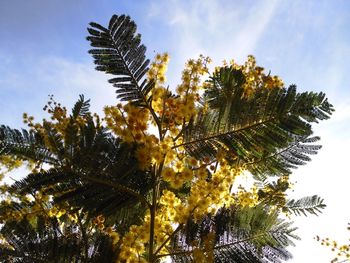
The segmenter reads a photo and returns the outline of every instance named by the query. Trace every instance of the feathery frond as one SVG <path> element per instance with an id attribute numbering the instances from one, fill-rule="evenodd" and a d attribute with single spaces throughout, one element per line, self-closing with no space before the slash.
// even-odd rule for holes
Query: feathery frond
<path id="1" fill-rule="evenodd" d="M 108 29 L 96 23 L 90 23 L 91 28 L 87 28 L 90 34 L 87 38 L 90 42 L 91 46 L 96 48 L 88 51 L 93 56 L 96 69 L 117 76 L 109 80 L 117 90 L 117 97 L 124 101 L 133 101 L 137 103 L 145 103 L 147 94 L 152 88 L 154 84 L 147 81 L 144 77 L 148 70 L 149 61 L 145 56 L 146 47 L 140 44 L 141 40 L 140 34 L 136 34 L 136 24 L 131 20 L 129 16 L 121 15 L 122 16 L 113 15 L 109 23 Z"/>
<path id="2" fill-rule="evenodd" d="M 42 138 L 39 134 L 32 131 L 13 129 L 7 126 L 1 125 L 0 128 L 0 155 L 12 155 L 17 157 L 23 160 L 27 160 L 40 161 L 51 164 L 56 164 L 57 160 L 53 154 L 46 148 L 42 141 Z"/>
<path id="3" fill-rule="evenodd" d="M 323 199 L 316 195 L 305 197 L 296 200 L 292 199 L 287 202 L 283 208 L 284 211 L 295 214 L 296 215 L 302 215 L 307 216 L 308 212 L 310 214 L 317 215 L 322 212 L 321 209 L 324 209 L 326 206 Z"/>
<path id="4" fill-rule="evenodd" d="M 334 108 L 328 102 L 323 93 L 315 93 L 311 92 L 297 93 L 295 86 L 291 86 L 287 89 L 281 88 L 268 89 L 264 88 L 259 88 L 249 97 L 244 96 L 244 78 L 241 71 L 226 67 L 213 75 L 204 96 L 208 102 L 210 110 L 201 112 L 196 120 L 191 123 L 185 131 L 185 141 L 180 145 L 186 147 L 187 151 L 197 158 L 209 157 L 214 158 L 220 150 L 225 153 L 230 162 L 246 163 L 247 167 L 255 176 L 264 178 L 268 175 L 276 175 L 290 173 L 290 169 L 309 161 L 308 155 L 315 154 L 320 147 L 311 143 L 317 141 L 319 137 L 312 137 L 312 129 L 310 123 L 329 118 Z"/>
<path id="5" fill-rule="evenodd" d="M 292 257 L 284 248 L 289 245 L 293 245 L 292 239 L 300 239 L 294 234 L 295 228 L 291 227 L 291 223 L 288 223 L 278 218 L 277 212 L 269 212 L 261 205 L 256 207 L 228 208 L 222 208 L 214 215 L 208 215 L 200 221 L 196 223 L 191 219 L 186 223 L 185 227 L 177 236 L 173 244 L 174 254 L 173 256 L 176 262 L 188 262 L 191 258 L 191 250 L 193 242 L 197 241 L 201 243 L 207 234 L 214 231 L 216 236 L 216 240 L 214 248 L 215 262 L 281 262 Z"/>
<path id="6" fill-rule="evenodd" d="M 54 263 L 58 262 L 67 263 L 90 262 L 114 262 L 115 257 L 109 237 L 98 232 L 89 235 L 89 240 L 84 240 L 82 233 L 78 225 L 66 220 L 64 224 L 58 222 L 55 218 L 48 218 L 41 216 L 35 216 L 29 220 L 25 218 L 17 222 L 15 221 L 8 222 L 0 231 L 1 235 L 6 238 L 7 244 L 0 244 L 0 262 L 7 262 L 30 263 L 37 262 Z"/>
<path id="7" fill-rule="evenodd" d="M 75 104 L 72 110 L 72 116 L 75 120 L 78 116 L 86 116 L 89 112 L 90 104 L 90 100 L 86 100 L 84 99 L 84 95 L 79 95 L 79 99 Z"/>

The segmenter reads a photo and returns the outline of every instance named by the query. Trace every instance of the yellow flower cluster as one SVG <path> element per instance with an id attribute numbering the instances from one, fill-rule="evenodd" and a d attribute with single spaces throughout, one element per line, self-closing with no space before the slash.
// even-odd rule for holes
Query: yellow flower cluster
<path id="1" fill-rule="evenodd" d="M 8 205 L 3 217 L 0 218 L 0 222 L 3 221 L 13 220 L 18 221 L 22 220 L 24 217 L 30 221 L 34 218 L 38 216 L 50 217 L 54 217 L 59 220 L 61 216 L 65 215 L 67 213 L 66 209 L 62 206 L 52 206 L 49 202 L 51 198 L 50 196 L 45 194 L 42 192 L 37 192 L 34 196 L 28 195 L 15 195 L 9 196 L 3 202 L 7 203 Z M 18 202 L 24 204 L 23 208 L 19 209 L 12 206 L 13 202 Z"/>
<path id="2" fill-rule="evenodd" d="M 184 207 L 181 200 L 172 192 L 168 190 L 164 190 L 160 199 L 156 217 L 155 218 L 154 236 L 155 240 L 155 250 L 159 250 L 159 255 L 170 253 L 167 249 L 168 239 L 172 234 L 177 225 L 176 223 L 183 223 L 188 218 L 189 214 L 184 213 Z M 140 226 L 134 226 L 130 227 L 129 231 L 122 239 L 118 262 L 148 262 L 143 258 L 143 254 L 145 251 L 145 246 L 149 241 L 150 217 L 148 212 L 144 219 L 144 223 Z M 213 249 L 215 241 L 215 233 L 210 233 L 205 238 L 204 236 L 202 244 L 193 244 L 199 246 L 193 250 L 194 262 L 213 262 Z"/>
<path id="3" fill-rule="evenodd" d="M 163 162 L 167 164 L 171 163 L 177 156 L 177 151 L 173 150 L 174 143 L 171 137 L 167 136 L 161 142 L 157 137 L 153 135 L 145 134 L 144 139 L 138 142 L 138 146 L 136 150 L 135 155 L 138 161 L 140 169 L 144 170 L 148 168 L 153 164 L 158 165 Z"/>
<path id="4" fill-rule="evenodd" d="M 51 96 L 50 94 L 48 103 L 44 106 L 43 110 L 48 112 L 51 116 L 50 117 L 51 121 L 50 124 L 55 124 L 54 126 L 58 131 L 63 132 L 68 124 L 69 120 L 66 107 L 62 107 L 60 103 L 57 103 L 54 99 L 52 94 Z M 44 134 L 43 128 L 43 124 L 39 123 L 34 123 L 34 118 L 33 116 L 29 116 L 27 113 L 23 113 L 23 122 L 29 126 L 32 130 L 35 130 L 40 132 Z M 49 123 L 46 119 L 44 122 Z"/>
<path id="5" fill-rule="evenodd" d="M 179 161 L 178 166 L 179 169 L 175 170 L 171 167 L 167 167 L 163 169 L 162 173 L 162 177 L 164 181 L 168 182 L 172 188 L 177 189 L 181 188 L 182 187 L 184 183 L 189 182 L 192 180 L 193 176 L 193 171 L 188 167 L 184 167 Z"/>
<path id="6" fill-rule="evenodd" d="M 148 168 L 153 164 L 158 165 L 163 162 L 167 164 L 173 161 L 176 156 L 176 151 L 171 148 L 174 144 L 172 138 L 168 136 L 160 142 L 158 138 L 153 135 L 145 134 L 142 141 L 137 141 L 138 145 L 136 150 L 135 155 L 138 161 L 140 169 L 144 170 Z"/>
<path id="7" fill-rule="evenodd" d="M 122 237 L 121 242 L 119 257 L 117 262 L 124 262 L 128 263 L 139 262 L 147 262 L 144 254 L 146 251 L 146 245 L 149 241 L 150 235 L 150 216 L 148 212 L 145 217 L 142 225 L 138 226 L 134 225 L 130 227 L 129 232 Z M 160 210 L 155 219 L 154 230 L 154 241 L 155 249 L 159 249 L 159 253 L 167 253 L 168 251 L 165 246 L 169 241 L 166 239 L 172 234 L 173 230 L 171 223 L 167 217 L 167 214 L 162 210 Z M 160 246 L 164 246 L 165 247 L 160 248 Z"/>
<path id="8" fill-rule="evenodd" d="M 6 239 L 6 237 L 5 239 L 1 233 L 0 235 L 0 248 L 3 248 L 11 250 L 15 250 L 15 249 Z"/>
<path id="9" fill-rule="evenodd" d="M 163 53 L 165 54 L 157 54 L 153 63 L 151 63 L 151 66 L 147 74 L 148 80 L 153 81 L 156 83 L 156 87 L 158 84 L 162 84 L 166 82 L 166 79 L 165 74 L 167 69 L 167 65 L 169 61 L 169 57 L 168 53 Z"/>
<path id="10" fill-rule="evenodd" d="M 251 191 L 246 191 L 243 187 L 239 187 L 239 189 L 235 196 L 236 204 L 237 204 L 243 207 L 246 206 L 252 207 L 257 205 L 259 201 L 259 198 L 257 192 L 257 188 L 252 186 Z"/>
<path id="11" fill-rule="evenodd" d="M 200 220 L 205 214 L 210 213 L 215 213 L 218 208 L 225 206 L 230 206 L 234 201 L 230 192 L 230 188 L 233 183 L 235 179 L 242 171 L 231 167 L 225 162 L 221 162 L 220 166 L 217 171 L 212 174 L 210 180 L 207 176 L 206 168 L 201 168 L 196 171 L 196 179 L 192 183 L 191 191 L 187 201 L 187 206 L 182 213 L 187 213 L 188 217 L 191 213 L 193 216 L 195 221 Z"/>
<path id="12" fill-rule="evenodd" d="M 233 168 L 224 161 L 224 153 L 220 152 L 216 159 L 219 163 L 213 167 L 208 158 L 201 161 L 186 156 L 185 148 L 179 147 L 183 142 L 183 137 L 181 133 L 181 126 L 196 115 L 196 104 L 199 96 L 198 92 L 200 88 L 200 76 L 207 72 L 206 65 L 210 59 L 202 57 L 196 61 L 192 60 L 189 61 L 182 77 L 183 82 L 177 89 L 177 96 L 170 96 L 168 91 L 158 84 L 150 93 L 151 108 L 159 119 L 160 123 L 153 120 L 153 124 L 160 125 L 162 134 L 158 137 L 147 133 L 148 124 L 152 121 L 151 114 L 143 108 L 136 108 L 130 104 L 105 108 L 106 120 L 108 126 L 126 142 L 135 142 L 137 146 L 135 155 L 138 160 L 141 169 L 147 169 L 152 166 L 159 171 L 159 180 L 167 183 L 170 187 L 160 193 L 157 205 L 153 228 L 154 234 L 154 249 L 158 255 L 170 253 L 167 249 L 168 238 L 172 235 L 176 227 L 187 222 L 189 217 L 199 220 L 208 213 L 214 213 L 221 207 L 231 205 L 235 200 L 229 189 L 237 176 L 243 172 L 240 168 Z M 142 224 L 138 226 L 132 226 L 126 234 L 122 237 L 117 236 L 115 244 L 120 251 L 118 262 L 146 262 L 145 255 L 149 240 L 151 224 L 149 210 L 145 216 Z M 193 251 L 196 262 L 212 262 L 213 255 L 208 246 L 213 243 L 208 239 L 205 248 L 197 248 Z M 176 191 L 185 185 L 190 186 L 190 193 L 188 197 L 182 199 L 176 195 Z M 159 64 L 155 63 L 151 75 L 155 80 L 160 77 L 157 70 Z M 208 168 L 215 172 L 208 177 Z"/>
<path id="13" fill-rule="evenodd" d="M 4 176 L 13 170 L 22 166 L 23 162 L 23 161 L 17 158 L 7 155 L 1 155 L 0 158 L 0 182 L 3 180 Z"/>
<path id="14" fill-rule="evenodd" d="M 104 225 L 105 219 L 103 215 L 101 215 L 97 216 L 93 221 L 93 224 L 101 231 L 103 231 L 105 227 Z"/>
<path id="15" fill-rule="evenodd" d="M 108 106 L 104 108 L 105 118 L 108 127 L 112 130 L 126 142 L 134 142 L 141 143 L 145 142 L 146 138 L 146 131 L 148 127 L 149 113 L 148 109 L 142 108 L 138 108 L 130 103 L 123 105 L 119 104 L 116 106 Z"/>
<path id="16" fill-rule="evenodd" d="M 174 188 L 180 188 L 186 181 L 192 183 L 191 192 L 188 199 L 181 199 L 173 192 L 169 190 L 164 190 L 160 196 L 154 226 L 155 250 L 162 246 L 158 253 L 163 254 L 171 253 L 166 249 L 167 238 L 173 233 L 174 229 L 177 225 L 185 223 L 190 216 L 194 216 L 195 220 L 199 220 L 203 216 L 209 212 L 214 212 L 220 207 L 232 204 L 233 200 L 229 190 L 236 176 L 242 172 L 240 169 L 232 169 L 229 165 L 222 161 L 218 170 L 214 173 L 209 181 L 206 169 L 209 164 L 199 162 L 193 158 L 178 159 L 178 155 L 175 155 L 171 165 L 164 168 L 162 172 L 162 179 L 167 182 Z M 120 254 L 118 262 L 146 262 L 142 256 L 149 241 L 150 227 L 150 216 L 148 211 L 141 226 L 132 226 L 127 234 L 121 238 Z M 210 262 L 213 256 L 206 246 L 205 249 L 198 250 L 194 250 L 194 256 L 197 262 Z"/>
<path id="17" fill-rule="evenodd" d="M 186 99 L 179 97 L 172 97 L 168 96 L 166 90 L 162 88 L 158 88 L 153 92 L 157 95 L 153 97 L 153 101 L 152 101 L 155 112 L 158 114 L 165 124 L 166 123 L 169 127 L 170 130 L 181 124 L 185 121 L 186 122 L 190 120 L 193 115 L 194 117 L 195 111 L 195 103 L 197 99 L 195 95 L 191 94 L 187 95 Z M 157 96 L 158 92 L 161 96 Z"/>
<path id="18" fill-rule="evenodd" d="M 105 233 L 110 236 L 111 240 L 112 240 L 112 244 L 113 246 L 117 246 L 117 245 L 120 240 L 120 236 L 118 232 L 114 231 L 113 227 L 108 227 L 105 229 Z"/>
<path id="19" fill-rule="evenodd" d="M 187 63 L 185 68 L 182 73 L 182 83 L 178 86 L 176 90 L 179 96 L 186 96 L 186 94 L 190 93 L 194 93 L 198 91 L 201 87 L 200 79 L 204 74 L 208 73 L 208 65 L 211 61 L 212 60 L 208 57 L 204 57 L 203 55 L 199 55 L 201 56 L 196 60 L 190 59 Z"/>
<path id="20" fill-rule="evenodd" d="M 162 211 L 163 211 L 165 216 L 168 218 L 167 220 L 174 222 L 174 217 L 175 217 L 177 213 L 177 209 L 180 205 L 182 203 L 180 199 L 172 192 L 169 190 L 164 190 L 160 199 L 160 203 L 162 206 Z"/>
<path id="21" fill-rule="evenodd" d="M 163 122 L 167 124 L 169 129 L 176 129 L 176 125 L 181 125 L 185 122 L 189 121 L 196 113 L 195 105 L 199 98 L 198 92 L 200 88 L 200 77 L 207 72 L 207 65 L 211 60 L 202 56 L 197 60 L 189 60 L 184 71 L 182 73 L 182 82 L 176 89 L 178 96 L 170 96 L 170 93 L 163 86 L 157 86 L 151 91 L 152 101 L 152 107 Z"/>
<path id="22" fill-rule="evenodd" d="M 49 209 L 48 213 L 49 217 L 55 217 L 59 219 L 61 216 L 65 215 L 67 211 L 66 210 L 66 209 L 54 206 L 53 207 Z"/>
<path id="23" fill-rule="evenodd" d="M 34 123 L 34 117 L 30 116 L 26 113 L 23 114 L 23 121 L 29 126 L 32 131 L 36 131 L 42 136 L 45 146 L 53 153 L 57 153 L 57 146 L 56 141 L 52 139 L 52 130 L 62 139 L 63 143 L 73 143 L 68 141 L 71 136 L 67 136 L 67 132 L 71 132 L 73 128 L 78 136 L 81 132 L 84 124 L 86 124 L 87 120 L 93 118 L 89 115 L 83 116 L 76 116 L 73 120 L 73 117 L 67 113 L 67 109 L 61 106 L 61 104 L 56 102 L 51 94 L 49 101 L 43 109 L 50 114 L 50 120 L 43 119 L 42 123 Z M 35 174 L 41 167 L 42 163 L 39 162 L 35 164 L 35 168 L 31 171 Z M 95 114 L 94 113 L 93 117 L 96 126 L 100 125 L 99 115 Z"/>
<path id="24" fill-rule="evenodd" d="M 172 187 L 176 189 L 182 186 L 185 181 L 191 182 L 191 191 L 189 197 L 185 200 L 180 201 L 173 192 L 163 192 L 162 200 L 161 203 L 165 205 L 166 203 L 169 210 L 165 211 L 173 222 L 181 224 L 186 222 L 189 216 L 193 216 L 195 220 L 200 220 L 206 213 L 213 213 L 220 207 L 231 204 L 233 200 L 229 189 L 237 175 L 241 171 L 229 168 L 226 164 L 222 163 L 221 167 L 212 176 L 209 181 L 205 164 L 193 171 L 188 167 L 181 168 L 181 164 L 172 168 L 168 167 L 163 170 L 163 179 L 169 182 Z M 188 162 L 194 165 L 198 162 L 194 159 L 189 159 Z"/>
<path id="25" fill-rule="evenodd" d="M 270 73 L 266 74 L 264 72 L 264 68 L 256 65 L 256 61 L 255 56 L 249 55 L 247 61 L 242 65 L 236 64 L 232 59 L 230 63 L 235 69 L 240 69 L 243 73 L 246 81 L 244 85 L 244 96 L 248 98 L 253 94 L 255 89 L 262 88 L 270 89 L 277 88 L 282 88 L 284 85 L 283 81 L 277 76 L 270 76 Z"/>

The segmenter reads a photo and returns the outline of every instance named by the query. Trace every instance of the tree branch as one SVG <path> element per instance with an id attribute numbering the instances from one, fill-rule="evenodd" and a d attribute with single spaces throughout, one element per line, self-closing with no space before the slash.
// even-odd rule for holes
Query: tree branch
<path id="1" fill-rule="evenodd" d="M 157 255 L 157 253 L 161 252 L 160 251 L 173 236 L 179 231 L 180 231 L 180 230 L 182 226 L 182 224 L 180 224 L 174 231 L 171 235 L 168 236 L 168 237 L 162 244 L 155 252 L 154 254 Z M 158 259 L 158 256 L 157 257 Z"/>

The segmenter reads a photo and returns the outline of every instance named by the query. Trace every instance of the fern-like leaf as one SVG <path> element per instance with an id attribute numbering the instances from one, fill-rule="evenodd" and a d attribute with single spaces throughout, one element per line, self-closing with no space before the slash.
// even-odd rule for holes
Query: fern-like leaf
<path id="1" fill-rule="evenodd" d="M 144 77 L 148 69 L 149 61 L 145 56 L 146 47 L 140 44 L 141 40 L 140 34 L 136 34 L 136 24 L 131 20 L 129 16 L 121 15 L 122 16 L 113 15 L 110 20 L 108 29 L 96 23 L 90 23 L 91 28 L 87 28 L 90 34 L 87 38 L 90 42 L 91 46 L 96 48 L 88 51 L 93 56 L 96 69 L 117 76 L 109 80 L 117 90 L 117 97 L 124 101 L 133 101 L 137 103 L 145 103 L 147 94 L 153 86 L 153 82 L 148 82 Z"/>
<path id="2" fill-rule="evenodd" d="M 213 76 L 205 96 L 209 104 L 209 110 L 201 112 L 198 117 L 187 126 L 184 133 L 185 141 L 180 146 L 184 146 L 190 154 L 198 158 L 209 157 L 214 158 L 220 150 L 225 152 L 228 160 L 232 162 L 238 162 L 247 164 L 250 171 L 258 177 L 263 176 L 290 173 L 290 169 L 305 163 L 310 159 L 308 155 L 315 154 L 320 147 L 312 144 L 319 137 L 312 137 L 312 130 L 311 123 L 328 118 L 334 109 L 328 102 L 323 93 L 314 93 L 310 92 L 296 93 L 296 86 L 291 86 L 287 89 L 281 88 L 270 89 L 258 88 L 250 98 L 244 97 L 243 76 L 240 71 L 225 67 Z M 257 162 L 262 165 L 266 161 L 266 166 L 251 165 Z"/>
<path id="3" fill-rule="evenodd" d="M 23 160 L 28 160 L 39 161 L 51 164 L 57 164 L 58 162 L 57 158 L 51 153 L 43 143 L 41 136 L 37 133 L 31 131 L 23 130 L 13 129 L 7 126 L 1 125 L 0 128 L 0 155 L 12 155 Z"/>
<path id="4" fill-rule="evenodd" d="M 201 243 L 203 238 L 209 233 L 214 231 L 216 235 L 216 240 L 214 248 L 215 262 L 281 262 L 291 257 L 290 253 L 286 250 L 286 246 L 293 245 L 292 239 L 298 239 L 294 232 L 297 228 L 291 227 L 291 223 L 287 223 L 278 218 L 277 212 L 268 212 L 263 205 L 252 207 L 248 207 L 238 208 L 234 207 L 221 209 L 214 215 L 208 215 L 198 222 L 194 222 L 190 218 L 183 230 L 179 232 L 173 242 L 173 257 L 176 262 L 189 262 L 192 260 L 191 247 L 194 241 Z"/>
<path id="5" fill-rule="evenodd" d="M 300 136 L 292 136 L 294 141 L 290 143 L 287 147 L 279 149 L 272 153 L 265 153 L 258 159 L 246 163 L 249 170 L 255 177 L 257 179 L 263 180 L 266 179 L 266 174 L 271 175 L 291 174 L 291 169 L 296 169 L 299 165 L 303 165 L 310 161 L 311 161 L 310 155 L 315 155 L 322 146 L 313 144 L 321 139 L 317 136 L 310 136 L 306 137 Z"/>
<path id="6" fill-rule="evenodd" d="M 90 101 L 91 100 L 86 100 L 84 99 L 84 95 L 79 95 L 79 99 L 75 104 L 72 110 L 72 116 L 75 120 L 78 116 L 85 116 L 89 113 Z"/>
<path id="7" fill-rule="evenodd" d="M 300 199 L 296 200 L 295 199 L 289 200 L 283 208 L 284 211 L 292 213 L 296 215 L 302 215 L 307 216 L 307 214 L 311 214 L 316 215 L 323 212 L 321 210 L 325 208 L 326 206 L 323 199 L 316 195 L 305 197 L 304 197 Z"/>

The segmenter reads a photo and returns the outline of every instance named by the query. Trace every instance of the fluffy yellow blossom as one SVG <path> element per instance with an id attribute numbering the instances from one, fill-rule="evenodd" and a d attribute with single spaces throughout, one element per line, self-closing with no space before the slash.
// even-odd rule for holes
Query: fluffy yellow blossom
<path id="1" fill-rule="evenodd" d="M 245 82 L 243 87 L 244 89 L 244 95 L 247 99 L 253 94 L 256 89 L 265 88 L 267 89 L 282 88 L 284 85 L 283 81 L 277 76 L 270 76 L 270 73 L 266 74 L 263 67 L 257 66 L 255 57 L 249 54 L 247 60 L 243 65 L 236 64 L 234 60 L 230 60 L 230 65 L 235 69 L 242 71 L 245 77 Z"/>
<path id="2" fill-rule="evenodd" d="M 167 65 L 169 61 L 169 55 L 166 53 L 162 54 L 158 54 L 156 55 L 155 60 L 151 65 L 150 69 L 147 74 L 149 74 L 147 76 L 150 81 L 154 81 L 156 84 L 157 85 L 162 84 L 166 81 L 166 77 L 165 74 L 167 69 Z"/>

